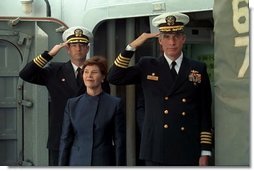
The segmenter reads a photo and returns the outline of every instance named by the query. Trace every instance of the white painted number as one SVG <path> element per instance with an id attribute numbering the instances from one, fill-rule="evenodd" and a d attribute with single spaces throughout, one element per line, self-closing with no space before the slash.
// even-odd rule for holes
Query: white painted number
<path id="1" fill-rule="evenodd" d="M 249 35 L 246 36 L 246 32 L 247 34 L 249 31 L 249 17 L 248 0 L 232 0 L 233 14 L 233 26 L 237 32 L 238 32 L 239 36 L 235 37 L 235 47 L 241 47 L 245 46 L 246 47 L 244 60 L 243 61 L 242 65 L 239 70 L 238 74 L 238 78 L 243 78 L 249 66 Z M 245 2 L 246 4 L 246 6 L 239 7 L 239 4 Z M 245 34 L 244 36 L 239 35 L 241 34 Z"/>

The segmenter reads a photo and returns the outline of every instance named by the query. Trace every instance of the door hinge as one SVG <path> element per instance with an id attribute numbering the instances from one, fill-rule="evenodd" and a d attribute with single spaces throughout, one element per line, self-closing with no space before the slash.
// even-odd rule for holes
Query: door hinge
<path id="1" fill-rule="evenodd" d="M 31 106 L 32 108 L 33 104 L 31 101 L 27 100 L 21 100 L 17 102 L 19 103 L 17 104 L 25 106 L 30 108 Z"/>

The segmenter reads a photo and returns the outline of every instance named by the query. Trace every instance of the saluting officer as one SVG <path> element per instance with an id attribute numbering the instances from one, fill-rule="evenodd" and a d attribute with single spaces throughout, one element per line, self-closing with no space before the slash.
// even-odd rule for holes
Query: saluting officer
<path id="1" fill-rule="evenodd" d="M 46 51 L 40 55 L 35 58 L 30 62 L 20 71 L 19 76 L 24 80 L 31 83 L 46 86 L 49 92 L 51 98 L 49 120 L 49 133 L 47 146 L 49 150 L 50 156 L 49 155 L 50 161 L 49 165 L 54 166 L 58 166 L 58 159 L 60 138 L 64 113 L 64 110 L 67 100 L 72 97 L 75 97 L 85 92 L 86 89 L 82 80 L 82 74 L 79 72 L 83 65 L 86 59 L 87 54 L 89 50 L 89 44 L 93 38 L 92 33 L 87 29 L 83 27 L 79 26 L 74 26 L 76 27 L 71 27 L 64 32 L 62 36 L 64 42 L 56 45 L 49 51 Z M 65 47 L 69 55 L 70 60 L 66 62 L 55 62 L 49 63 L 58 52 Z M 109 93 L 110 90 L 108 82 L 104 81 L 102 85 L 105 92 Z"/>
<path id="2" fill-rule="evenodd" d="M 211 125 L 211 89 L 206 67 L 204 63 L 187 58 L 181 51 L 186 39 L 184 32 L 184 27 L 189 21 L 189 17 L 183 13 L 174 13 L 165 13 L 158 16 L 153 19 L 152 24 L 159 28 L 160 33 L 144 33 L 128 45 L 124 51 L 116 58 L 109 72 L 108 77 L 109 82 L 116 85 L 121 85 L 141 83 L 143 89 L 145 101 L 145 115 L 141 140 L 140 159 L 145 160 L 146 165 L 155 166 L 175 166 L 208 165 L 208 160 L 211 155 L 212 142 Z M 148 39 L 157 37 L 164 54 L 158 58 L 152 57 L 143 57 L 135 66 L 127 67 L 136 49 L 144 43 Z"/>

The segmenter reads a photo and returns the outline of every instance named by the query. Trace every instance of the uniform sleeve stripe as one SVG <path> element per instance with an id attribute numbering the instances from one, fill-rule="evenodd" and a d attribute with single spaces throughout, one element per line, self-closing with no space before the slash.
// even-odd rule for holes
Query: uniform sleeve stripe
<path id="1" fill-rule="evenodd" d="M 117 58 L 116 61 L 117 63 L 128 66 L 129 62 L 127 62 L 119 60 L 119 58 Z"/>
<path id="2" fill-rule="evenodd" d="M 35 59 L 43 65 L 47 64 L 46 63 L 45 60 L 43 60 L 40 56 L 39 58 Z"/>
<path id="3" fill-rule="evenodd" d="M 34 63 L 41 68 L 44 66 L 39 62 L 38 63 L 37 59 L 33 59 Z"/>
<path id="4" fill-rule="evenodd" d="M 200 143 L 203 144 L 212 144 L 212 136 L 211 132 L 207 132 L 203 131 L 205 132 L 201 132 L 200 137 Z"/>
<path id="5" fill-rule="evenodd" d="M 122 56 L 117 56 L 119 57 L 115 58 L 122 62 L 128 63 L 130 60 L 131 59 L 127 60 L 123 58 L 120 57 Z"/>
<path id="6" fill-rule="evenodd" d="M 33 60 L 36 65 L 42 68 L 47 64 L 47 60 L 46 60 L 40 55 L 35 58 Z"/>
<path id="7" fill-rule="evenodd" d="M 48 61 L 45 59 L 40 55 L 39 57 L 39 61 L 40 60 L 46 64 Z"/>
<path id="8" fill-rule="evenodd" d="M 129 59 L 129 61 L 123 60 L 122 59 L 118 57 L 116 60 L 121 63 L 124 63 L 128 65 L 130 61 Z"/>
<path id="9" fill-rule="evenodd" d="M 129 64 L 130 60 L 130 58 L 126 58 L 122 56 L 121 57 L 121 53 L 116 59 L 114 62 L 116 66 L 123 68 L 127 68 Z"/>
<path id="10" fill-rule="evenodd" d="M 204 141 L 202 140 L 207 141 L 211 141 L 211 138 L 201 138 L 201 141 Z"/>
<path id="11" fill-rule="evenodd" d="M 129 66 L 118 64 L 120 63 L 117 63 L 116 59 L 114 62 L 115 65 L 121 68 L 127 68 Z"/>
<path id="12" fill-rule="evenodd" d="M 199 137 L 204 138 L 212 138 L 212 136 L 210 135 L 202 135 Z"/>
<path id="13" fill-rule="evenodd" d="M 212 144 L 212 142 L 210 141 L 201 141 L 201 144 Z"/>
<path id="14" fill-rule="evenodd" d="M 125 57 L 124 58 L 121 54 L 117 57 L 119 58 L 123 59 L 121 60 L 129 61 L 132 59 Z"/>
<path id="15" fill-rule="evenodd" d="M 211 132 L 201 132 L 201 135 L 211 135 Z"/>

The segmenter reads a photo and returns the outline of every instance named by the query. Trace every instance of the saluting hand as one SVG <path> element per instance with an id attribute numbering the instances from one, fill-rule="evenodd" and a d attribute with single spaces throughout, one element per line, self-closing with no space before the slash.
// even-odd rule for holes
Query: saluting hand
<path id="1" fill-rule="evenodd" d="M 148 39 L 158 37 L 158 35 L 161 33 L 142 33 L 139 37 L 129 44 L 131 47 L 136 48 L 140 46 Z"/>
<path id="2" fill-rule="evenodd" d="M 48 54 L 53 57 L 54 56 L 64 47 L 67 45 L 67 42 L 65 42 L 63 43 L 57 44 L 50 50 Z"/>

